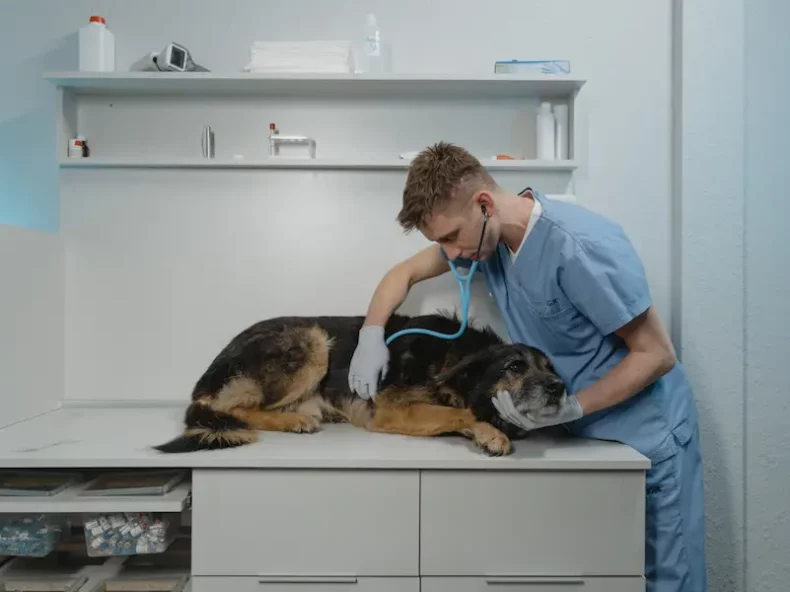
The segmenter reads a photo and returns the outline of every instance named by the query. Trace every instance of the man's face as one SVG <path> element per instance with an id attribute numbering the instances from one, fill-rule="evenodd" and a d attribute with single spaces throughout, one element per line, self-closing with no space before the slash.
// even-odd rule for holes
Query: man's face
<path id="1" fill-rule="evenodd" d="M 484 228 L 484 217 L 480 204 L 475 200 L 471 200 L 466 205 L 451 205 L 435 213 L 422 232 L 427 239 L 439 244 L 445 251 L 449 259 L 454 260 L 459 257 L 469 259 L 487 260 L 494 254 L 498 241 L 497 236 L 498 228 L 495 218 L 490 216 Z M 487 212 L 491 214 L 489 205 Z M 483 234 L 481 245 L 481 233 Z"/>

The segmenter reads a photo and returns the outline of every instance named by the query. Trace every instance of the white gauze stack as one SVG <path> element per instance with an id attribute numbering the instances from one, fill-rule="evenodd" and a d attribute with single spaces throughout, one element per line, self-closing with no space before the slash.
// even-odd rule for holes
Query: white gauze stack
<path id="1" fill-rule="evenodd" d="M 250 49 L 250 60 L 243 70 L 249 72 L 269 73 L 298 72 L 349 73 L 354 72 L 352 43 L 348 41 L 288 41 L 283 42 L 254 42 Z"/>

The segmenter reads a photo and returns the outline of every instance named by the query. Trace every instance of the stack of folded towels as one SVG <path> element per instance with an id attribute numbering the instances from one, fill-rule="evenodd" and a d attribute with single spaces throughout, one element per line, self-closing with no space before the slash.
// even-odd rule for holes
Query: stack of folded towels
<path id="1" fill-rule="evenodd" d="M 323 73 L 352 73 L 354 69 L 352 43 L 348 41 L 287 41 L 285 42 L 254 42 L 250 49 L 250 59 L 244 70 L 248 72 L 269 73 L 300 72 Z"/>

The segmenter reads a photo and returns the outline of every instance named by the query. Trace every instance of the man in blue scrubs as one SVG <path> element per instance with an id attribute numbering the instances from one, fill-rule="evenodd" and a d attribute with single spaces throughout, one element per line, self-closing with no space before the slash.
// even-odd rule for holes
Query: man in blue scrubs
<path id="1" fill-rule="evenodd" d="M 531 430 L 561 423 L 579 437 L 618 441 L 631 446 L 652 460 L 646 483 L 646 572 L 648 592 L 706 592 L 702 467 L 697 412 L 689 380 L 656 313 L 641 260 L 619 225 L 578 205 L 552 201 L 529 189 L 519 196 L 500 188 L 476 159 L 460 147 L 441 142 L 422 151 L 410 166 L 398 221 L 407 232 L 416 228 L 433 244 L 387 271 L 372 297 L 349 372 L 349 385 L 361 398 L 375 397 L 379 378 L 387 372 L 388 356 L 383 327 L 415 283 L 449 271 L 448 258 L 460 267 L 475 259 L 505 320 L 511 339 L 543 349 L 568 387 L 569 396 L 560 417 L 550 422 L 523 416 L 514 408 L 508 392 L 500 392 L 494 402 L 502 418 Z"/>

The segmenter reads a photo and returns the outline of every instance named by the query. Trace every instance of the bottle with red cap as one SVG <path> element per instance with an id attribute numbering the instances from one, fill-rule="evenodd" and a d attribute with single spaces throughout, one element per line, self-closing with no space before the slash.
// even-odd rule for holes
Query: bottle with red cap
<path id="1" fill-rule="evenodd" d="M 115 71 L 115 36 L 108 28 L 104 16 L 92 15 L 87 24 L 80 28 L 79 33 L 79 71 L 110 72 Z"/>

